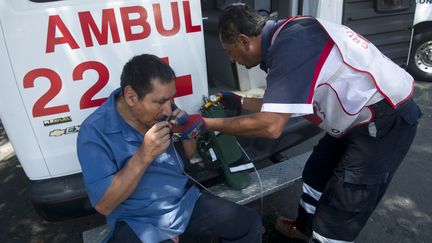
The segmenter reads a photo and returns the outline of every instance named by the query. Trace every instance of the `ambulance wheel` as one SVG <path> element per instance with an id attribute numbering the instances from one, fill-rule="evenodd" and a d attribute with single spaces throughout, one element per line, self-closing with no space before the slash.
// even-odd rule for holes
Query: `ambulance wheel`
<path id="1" fill-rule="evenodd" d="M 423 32 L 416 34 L 413 38 L 412 48 L 410 54 L 409 65 L 408 63 L 407 71 L 413 76 L 416 81 L 425 81 L 432 82 L 432 32 Z"/>

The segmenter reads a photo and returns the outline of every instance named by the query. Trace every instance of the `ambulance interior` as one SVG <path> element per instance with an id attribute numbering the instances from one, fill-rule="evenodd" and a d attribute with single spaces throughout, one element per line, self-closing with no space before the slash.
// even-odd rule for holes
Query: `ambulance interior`
<path id="1" fill-rule="evenodd" d="M 218 36 L 218 19 L 221 12 L 231 3 L 240 2 L 244 3 L 253 8 L 261 14 L 268 17 L 273 12 L 273 17 L 285 18 L 291 16 L 294 8 L 294 14 L 297 14 L 297 6 L 293 3 L 297 1 L 261 0 L 245 0 L 241 1 L 237 0 L 201 0 L 202 8 L 204 36 L 206 49 L 206 56 L 209 91 L 231 90 L 252 96 L 261 96 L 265 88 L 265 73 L 257 67 L 249 70 L 240 65 L 231 62 L 223 49 Z M 277 13 L 273 10 L 271 8 L 277 9 Z"/>

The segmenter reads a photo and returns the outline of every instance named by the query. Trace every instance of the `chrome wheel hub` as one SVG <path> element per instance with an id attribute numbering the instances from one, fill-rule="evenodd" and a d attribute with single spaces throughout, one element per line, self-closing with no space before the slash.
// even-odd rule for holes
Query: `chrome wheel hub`
<path id="1" fill-rule="evenodd" d="M 417 67 L 418 68 L 424 72 L 428 73 L 432 73 L 432 40 L 431 40 L 422 44 L 417 50 L 415 54 L 415 63 Z"/>

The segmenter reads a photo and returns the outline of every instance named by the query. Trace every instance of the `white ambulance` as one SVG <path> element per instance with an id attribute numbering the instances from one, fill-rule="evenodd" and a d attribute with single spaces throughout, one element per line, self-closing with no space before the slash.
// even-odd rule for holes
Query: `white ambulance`
<path id="1" fill-rule="evenodd" d="M 68 214 L 73 215 L 79 213 L 77 204 L 86 204 L 85 197 L 86 193 L 81 180 L 80 169 L 76 153 L 76 136 L 82 121 L 104 101 L 113 89 L 118 88 L 121 68 L 132 56 L 144 53 L 151 53 L 163 58 L 174 68 L 177 76 L 176 82 L 177 92 L 176 103 L 191 113 L 198 111 L 203 96 L 208 94 L 201 10 L 199 0 L 181 1 L 121 1 L 79 0 L 55 1 L 2 0 L 0 4 L 0 70 L 1 75 L 0 88 L 0 109 L 1 119 L 10 141 L 23 168 L 30 181 L 31 198 L 37 210 L 44 216 Z"/>
<path id="2" fill-rule="evenodd" d="M 93 210 L 87 198 L 76 153 L 76 136 L 82 121 L 104 101 L 113 89 L 119 86 L 120 73 L 123 66 L 134 55 L 148 53 L 164 58 L 176 71 L 177 105 L 191 113 L 197 113 L 202 103 L 202 97 L 221 90 L 233 90 L 259 96 L 265 88 L 265 74 L 257 69 L 248 70 L 230 61 L 218 41 L 217 20 L 226 3 L 235 1 L 208 0 L 0 0 L 0 118 L 18 158 L 30 182 L 30 197 L 38 213 L 46 219 L 59 219 L 72 216 L 78 216 Z M 406 64 L 411 42 L 413 49 L 408 67 L 413 73 L 418 71 L 420 76 L 430 80 L 432 72 L 431 61 L 431 11 L 425 10 L 422 16 L 429 16 L 424 19 L 417 17 L 414 25 L 415 2 L 410 0 L 393 1 L 375 0 L 355 1 L 329 0 L 247 0 L 247 4 L 264 14 L 278 12 L 279 18 L 302 14 L 317 16 L 348 25 L 371 40 L 388 56 L 402 65 Z M 300 118 L 290 120 L 285 131 L 286 135 L 277 140 L 238 138 L 254 162 L 268 157 L 277 160 L 277 153 L 318 133 L 318 129 Z M 429 5 L 418 2 L 417 7 Z"/>

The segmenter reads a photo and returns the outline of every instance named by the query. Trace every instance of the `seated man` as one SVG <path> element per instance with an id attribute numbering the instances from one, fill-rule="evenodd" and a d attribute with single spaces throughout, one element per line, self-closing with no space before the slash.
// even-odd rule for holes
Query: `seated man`
<path id="1" fill-rule="evenodd" d="M 121 87 L 113 91 L 106 102 L 102 105 L 83 122 L 78 137 L 77 148 L 85 183 L 91 203 L 98 212 L 106 216 L 111 232 L 108 241 L 113 242 L 178 242 L 180 234 L 198 235 L 218 237 L 224 242 L 243 242 L 248 243 L 261 242 L 262 226 L 260 216 L 253 210 L 199 190 L 184 171 L 183 163 L 195 153 L 196 145 L 193 139 L 173 143 L 170 138 L 170 130 L 176 119 L 183 117 L 186 113 L 179 109 L 172 110 L 173 99 L 176 93 L 175 82 L 175 74 L 171 67 L 153 55 L 145 54 L 133 57 L 124 67 L 121 76 Z"/>

